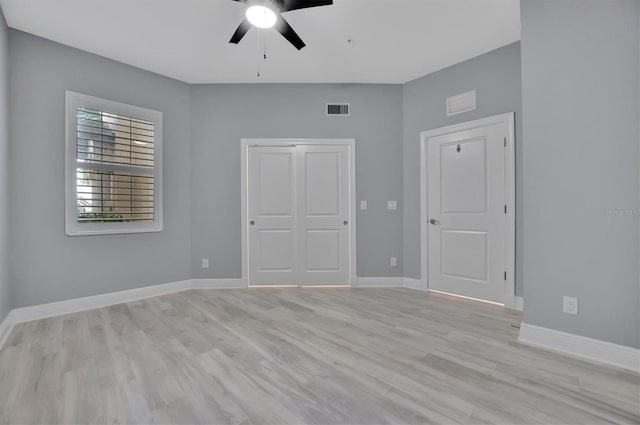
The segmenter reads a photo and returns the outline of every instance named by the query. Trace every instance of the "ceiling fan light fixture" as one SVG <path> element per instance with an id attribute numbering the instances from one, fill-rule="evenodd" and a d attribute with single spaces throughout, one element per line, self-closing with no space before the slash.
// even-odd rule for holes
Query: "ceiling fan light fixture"
<path id="1" fill-rule="evenodd" d="M 247 8 L 246 12 L 246 16 L 250 23 L 256 27 L 264 29 L 273 27 L 277 21 L 277 16 L 275 12 L 267 6 L 261 5 L 254 5 Z"/>

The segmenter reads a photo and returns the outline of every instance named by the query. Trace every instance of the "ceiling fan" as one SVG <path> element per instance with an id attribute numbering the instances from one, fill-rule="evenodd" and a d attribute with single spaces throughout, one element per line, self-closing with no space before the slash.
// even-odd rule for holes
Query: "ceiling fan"
<path id="1" fill-rule="evenodd" d="M 321 6 L 333 5 L 333 0 L 232 0 L 237 2 L 246 3 L 246 15 L 231 38 L 230 43 L 238 44 L 253 25 L 259 28 L 273 28 L 281 34 L 294 46 L 299 50 L 305 47 L 305 43 L 282 16 L 281 13 L 296 10 Z"/>

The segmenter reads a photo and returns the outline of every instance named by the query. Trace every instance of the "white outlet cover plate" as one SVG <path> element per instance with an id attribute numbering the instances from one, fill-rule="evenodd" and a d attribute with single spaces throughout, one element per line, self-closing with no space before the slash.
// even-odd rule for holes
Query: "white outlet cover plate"
<path id="1" fill-rule="evenodd" d="M 397 210 L 397 201 L 388 201 L 388 210 Z"/>
<path id="2" fill-rule="evenodd" d="M 360 205 L 360 209 L 362 210 L 366 210 L 367 208 L 367 201 L 365 200 L 361 200 Z"/>
<path id="3" fill-rule="evenodd" d="M 563 313 L 574 315 L 578 315 L 578 299 L 574 297 L 563 297 Z"/>

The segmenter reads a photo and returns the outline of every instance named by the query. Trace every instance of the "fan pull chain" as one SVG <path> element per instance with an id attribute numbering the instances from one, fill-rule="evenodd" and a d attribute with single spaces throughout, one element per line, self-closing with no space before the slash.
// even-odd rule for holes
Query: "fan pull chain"
<path id="1" fill-rule="evenodd" d="M 258 52 L 260 52 L 261 48 L 261 31 L 262 30 L 258 29 Z M 257 64 L 257 77 L 260 78 L 260 61 L 258 61 Z"/>
<path id="2" fill-rule="evenodd" d="M 264 43 L 264 52 L 263 56 L 264 60 L 267 60 L 267 39 L 265 36 Z"/>
<path id="3" fill-rule="evenodd" d="M 258 29 L 258 51 L 263 51 L 263 58 L 266 62 L 267 58 L 267 40 L 265 36 L 263 40 L 261 29 Z M 260 59 L 257 64 L 257 75 L 258 79 L 261 75 L 260 70 Z"/>

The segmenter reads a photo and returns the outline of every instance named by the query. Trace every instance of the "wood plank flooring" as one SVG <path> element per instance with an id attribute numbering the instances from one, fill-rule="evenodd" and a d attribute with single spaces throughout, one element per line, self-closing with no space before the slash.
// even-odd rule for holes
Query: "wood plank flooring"
<path id="1" fill-rule="evenodd" d="M 405 289 L 284 289 L 195 290 L 17 325 L 0 354 L 0 424 L 148 424 L 393 424 L 452 423 L 565 424 L 640 423 L 640 375 L 524 346 L 516 342 L 521 314 L 492 305 Z"/>

